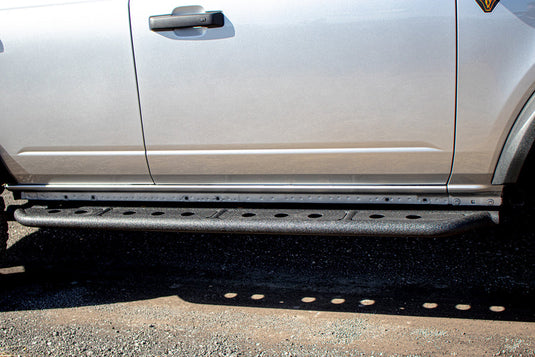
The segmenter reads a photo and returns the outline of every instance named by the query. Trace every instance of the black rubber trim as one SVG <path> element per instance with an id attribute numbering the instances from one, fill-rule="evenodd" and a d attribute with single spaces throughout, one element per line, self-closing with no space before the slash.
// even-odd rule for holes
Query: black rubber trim
<path id="1" fill-rule="evenodd" d="M 441 236 L 459 233 L 475 228 L 493 224 L 493 215 L 488 211 L 446 211 L 386 210 L 307 209 L 227 208 L 120 207 L 93 206 L 61 208 L 35 206 L 16 210 L 15 219 L 26 226 L 134 230 L 184 232 L 249 233 L 315 235 L 382 236 Z"/>

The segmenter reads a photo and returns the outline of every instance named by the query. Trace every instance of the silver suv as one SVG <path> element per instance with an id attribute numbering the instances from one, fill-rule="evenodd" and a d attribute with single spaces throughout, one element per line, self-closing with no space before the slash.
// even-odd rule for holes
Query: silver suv
<path id="1" fill-rule="evenodd" d="M 15 218 L 25 225 L 187 231 L 395 235 L 436 235 L 450 233 L 497 221 L 504 185 L 516 183 L 535 137 L 535 0 L 451 0 L 273 1 L 204 0 L 200 6 L 179 0 L 65 0 L 0 0 L 0 145 L 2 184 L 30 204 L 15 212 Z"/>

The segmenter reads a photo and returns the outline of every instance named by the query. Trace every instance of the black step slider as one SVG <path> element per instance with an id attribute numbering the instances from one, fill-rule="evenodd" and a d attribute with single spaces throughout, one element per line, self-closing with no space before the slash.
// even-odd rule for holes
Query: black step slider
<path id="1" fill-rule="evenodd" d="M 26 226 L 105 229 L 136 230 L 180 232 L 254 233 L 273 234 L 375 236 L 441 236 L 463 232 L 474 228 L 497 223 L 497 212 L 483 211 L 419 210 L 397 210 L 379 209 L 375 210 L 323 209 L 207 208 L 137 207 L 97 207 L 93 206 L 70 208 L 52 208 L 40 206 L 17 209 L 14 216 L 18 222 Z"/>

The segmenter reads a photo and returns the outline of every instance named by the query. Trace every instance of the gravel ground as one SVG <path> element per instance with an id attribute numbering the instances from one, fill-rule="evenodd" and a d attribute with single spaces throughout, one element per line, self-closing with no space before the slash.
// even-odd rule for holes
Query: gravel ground
<path id="1" fill-rule="evenodd" d="M 0 356 L 118 356 L 200 356 L 424 356 L 447 355 L 472 356 L 535 356 L 535 239 L 535 211 L 525 208 L 508 215 L 507 225 L 454 237 L 430 239 L 182 234 L 27 228 L 11 221 L 7 254 L 0 266 Z M 9 212 L 19 203 L 4 193 Z"/>

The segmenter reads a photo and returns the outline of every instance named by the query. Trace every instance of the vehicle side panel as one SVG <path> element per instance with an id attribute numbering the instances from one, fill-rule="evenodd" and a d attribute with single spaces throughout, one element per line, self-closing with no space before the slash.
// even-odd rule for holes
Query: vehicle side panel
<path id="1" fill-rule="evenodd" d="M 499 157 L 507 137 L 516 118 L 535 89 L 535 2 L 531 0 L 501 0 L 492 13 L 484 13 L 474 0 L 458 0 L 459 44 L 458 102 L 455 157 L 452 177 L 450 183 L 453 189 L 455 185 L 478 184 L 490 184 Z"/>
<path id="2" fill-rule="evenodd" d="M 48 0 L 0 0 L 0 7 L 0 115 L 0 155 L 19 183 L 151 183 L 145 158 L 129 27 L 128 0 L 79 1 L 73 0 L 58 2 Z"/>
<path id="3" fill-rule="evenodd" d="M 455 3 L 451 1 L 409 0 L 313 1 L 281 1 L 204 0 L 200 3 L 206 11 L 222 10 L 225 15 L 225 27 L 203 30 L 194 35 L 178 31 L 154 32 L 149 29 L 149 16 L 170 14 L 192 3 L 172 0 L 152 1 L 132 0 L 130 4 L 134 45 L 149 163 L 155 182 L 163 184 L 309 184 L 353 184 L 358 191 L 358 185 L 401 184 L 445 184 L 450 174 L 453 145 L 455 90 Z"/>

